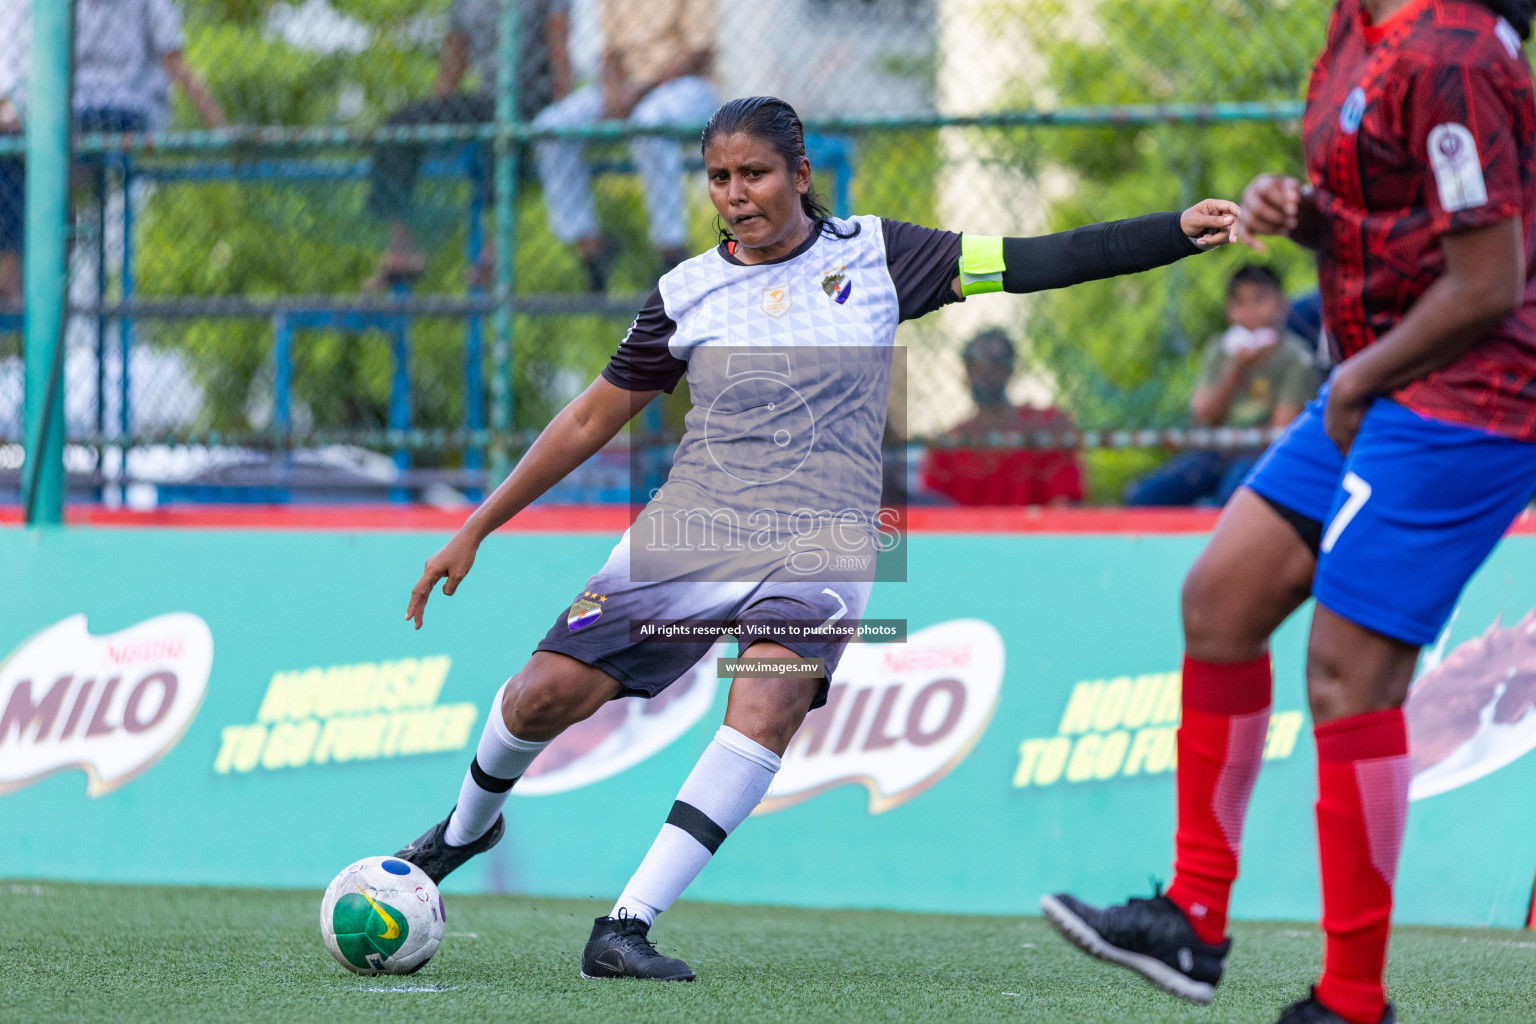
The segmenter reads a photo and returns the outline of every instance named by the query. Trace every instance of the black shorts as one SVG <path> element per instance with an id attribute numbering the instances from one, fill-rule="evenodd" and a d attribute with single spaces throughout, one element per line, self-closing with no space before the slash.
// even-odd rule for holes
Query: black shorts
<path id="1" fill-rule="evenodd" d="M 623 696 L 654 697 L 684 675 L 713 648 L 716 638 L 689 640 L 636 638 L 631 623 L 712 620 L 732 623 L 742 654 L 776 623 L 837 622 L 861 617 L 870 592 L 870 583 L 782 580 L 748 583 L 674 581 L 639 582 L 629 579 L 627 535 L 615 548 L 606 565 L 588 581 L 580 596 L 560 615 L 535 650 L 565 654 L 605 672 L 620 684 Z M 805 659 L 824 659 L 828 676 L 833 672 L 848 642 L 846 638 L 788 639 L 775 631 L 770 638 Z M 824 705 L 830 682 L 823 676 L 812 708 Z"/>

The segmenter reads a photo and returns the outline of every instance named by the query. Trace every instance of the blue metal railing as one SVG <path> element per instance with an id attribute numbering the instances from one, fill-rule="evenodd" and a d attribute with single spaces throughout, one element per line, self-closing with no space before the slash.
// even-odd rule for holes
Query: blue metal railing
<path id="1" fill-rule="evenodd" d="M 136 158 L 134 153 L 113 150 L 88 161 L 97 166 L 98 196 L 96 258 L 101 296 L 97 310 L 97 434 L 105 435 L 106 338 L 109 321 L 116 319 L 120 365 L 117 428 L 123 443 L 134 443 L 131 361 L 136 321 L 142 317 L 199 316 L 205 296 L 178 311 L 176 299 L 155 299 L 153 312 L 140 312 L 144 300 L 136 295 L 137 244 L 132 189 L 139 182 L 167 185 L 227 181 L 287 183 L 365 180 L 371 164 L 367 158 L 287 157 L 254 160 L 212 159 L 169 162 Z M 295 368 L 295 335 L 302 331 L 325 330 L 352 333 L 381 333 L 390 340 L 392 359 L 388 435 L 400 439 L 413 429 L 411 331 L 414 320 L 431 315 L 462 316 L 465 324 L 462 364 L 464 469 L 477 472 L 487 465 L 483 312 L 493 307 L 493 298 L 477 287 L 452 310 L 398 286 L 386 300 L 369 297 L 355 301 L 333 296 L 284 302 L 269 313 L 273 327 L 273 435 L 282 447 L 295 442 L 292 400 Z M 472 265 L 483 253 L 485 198 L 480 142 L 459 143 L 453 157 L 429 157 L 420 168 L 425 177 L 464 177 L 471 185 L 466 211 L 466 261 Z M 845 136 L 812 136 L 807 139 L 808 154 L 816 168 L 831 172 L 833 211 L 842 217 L 850 214 L 854 143 Z M 106 302 L 106 196 L 114 178 L 122 191 L 120 296 L 115 306 Z M 520 296 L 516 304 L 525 315 L 564 315 L 574 311 L 567 303 Z M 597 160 L 592 165 L 595 173 L 633 173 L 627 161 Z M 392 457 L 401 471 L 411 467 L 411 448 L 397 442 Z M 642 429 L 649 434 L 660 433 L 659 408 L 652 408 L 642 419 Z M 0 314 L 0 330 L 19 329 L 20 317 Z M 399 489 L 392 496 L 405 501 L 410 495 Z"/>

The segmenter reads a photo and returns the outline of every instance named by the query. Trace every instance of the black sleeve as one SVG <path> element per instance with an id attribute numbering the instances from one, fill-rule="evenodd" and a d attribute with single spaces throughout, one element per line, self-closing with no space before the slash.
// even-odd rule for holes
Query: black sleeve
<path id="1" fill-rule="evenodd" d="M 635 318 L 619 347 L 601 373 L 602 377 L 618 387 L 633 391 L 648 391 L 661 390 L 671 393 L 688 368 L 688 363 L 669 352 L 668 343 L 676 330 L 676 323 L 666 314 L 658 288 L 653 291 Z"/>
<path id="2" fill-rule="evenodd" d="M 1046 236 L 1003 239 L 1003 250 L 1006 267 L 1003 274 L 1004 291 L 1024 294 L 1161 267 L 1202 250 L 1180 228 L 1181 213 L 1157 213 L 1131 219 L 1094 224 Z"/>
<path id="3" fill-rule="evenodd" d="M 918 318 L 960 298 L 953 291 L 952 283 L 957 275 L 962 237 L 957 233 L 933 229 L 883 218 L 882 223 L 889 272 L 896 290 L 901 321 Z"/>

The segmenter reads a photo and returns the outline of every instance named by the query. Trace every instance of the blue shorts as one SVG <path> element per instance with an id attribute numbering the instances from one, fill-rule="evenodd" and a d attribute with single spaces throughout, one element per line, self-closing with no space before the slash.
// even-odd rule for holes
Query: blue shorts
<path id="1" fill-rule="evenodd" d="M 1244 484 L 1272 503 L 1323 526 L 1312 593 L 1319 603 L 1360 626 L 1406 643 L 1424 645 L 1435 640 L 1451 614 L 1463 588 L 1536 492 L 1536 444 L 1422 416 L 1392 401 L 1378 397 L 1370 407 L 1347 459 L 1323 429 L 1326 387 L 1259 460 Z"/>

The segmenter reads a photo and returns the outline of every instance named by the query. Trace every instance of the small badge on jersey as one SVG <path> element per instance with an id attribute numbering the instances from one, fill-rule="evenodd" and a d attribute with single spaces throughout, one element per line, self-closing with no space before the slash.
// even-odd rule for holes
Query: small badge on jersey
<path id="1" fill-rule="evenodd" d="M 1473 135 L 1466 127 L 1458 123 L 1451 122 L 1438 125 L 1430 131 L 1427 142 L 1428 153 L 1437 185 L 1441 208 L 1448 213 L 1483 206 L 1488 199 L 1481 161 Z"/>
<path id="2" fill-rule="evenodd" d="M 824 275 L 821 287 L 825 294 L 836 303 L 841 305 L 846 303 L 851 293 L 852 283 L 844 272 L 844 266 L 840 266 L 828 272 Z"/>
<path id="3" fill-rule="evenodd" d="M 1519 34 L 1505 18 L 1501 17 L 1496 22 L 1495 34 L 1504 46 L 1512 59 L 1518 59 L 1522 44 Z"/>
<path id="4" fill-rule="evenodd" d="M 790 288 L 788 284 L 774 288 L 765 288 L 763 292 L 762 307 L 763 311 L 774 318 L 781 318 L 791 308 L 791 297 Z"/>
<path id="5" fill-rule="evenodd" d="M 581 598 L 574 602 L 569 611 L 567 620 L 569 631 L 575 631 L 580 630 L 596 621 L 602 613 L 602 605 L 606 600 L 606 596 L 584 592 Z"/>
<path id="6" fill-rule="evenodd" d="M 1340 111 L 1339 120 L 1339 126 L 1345 134 L 1352 135 L 1358 131 L 1362 122 L 1367 104 L 1366 94 L 1363 88 L 1357 86 L 1348 96 Z"/>

